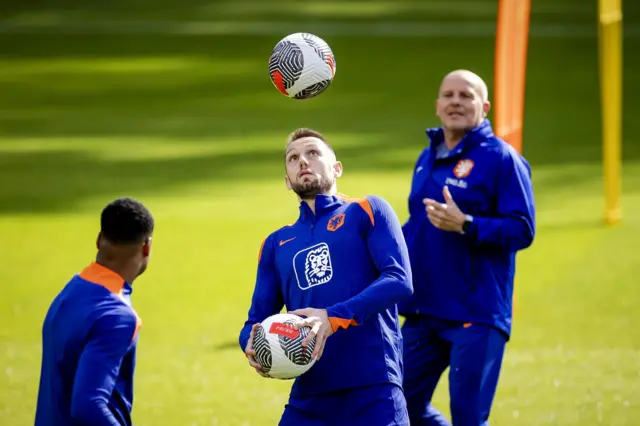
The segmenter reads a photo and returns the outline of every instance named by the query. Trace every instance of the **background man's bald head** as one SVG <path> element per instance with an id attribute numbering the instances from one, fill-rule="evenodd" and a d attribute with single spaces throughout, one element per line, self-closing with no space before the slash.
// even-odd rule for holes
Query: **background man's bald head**
<path id="1" fill-rule="evenodd" d="M 482 101 L 484 102 L 488 101 L 488 89 L 486 84 L 482 78 L 476 74 L 469 70 L 459 69 L 460 70 L 455 70 L 447 74 L 444 78 L 441 85 L 446 81 L 453 79 L 460 79 L 465 81 L 472 85 L 475 90 L 481 98 Z"/>

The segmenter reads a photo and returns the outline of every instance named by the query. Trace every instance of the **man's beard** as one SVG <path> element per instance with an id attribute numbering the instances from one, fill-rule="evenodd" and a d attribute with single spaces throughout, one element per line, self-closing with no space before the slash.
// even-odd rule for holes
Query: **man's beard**
<path id="1" fill-rule="evenodd" d="M 313 200 L 317 195 L 329 193 L 331 191 L 333 184 L 329 179 L 318 178 L 318 179 L 312 181 L 308 181 L 303 183 L 296 183 L 292 184 L 292 190 L 299 196 L 301 200 Z"/>

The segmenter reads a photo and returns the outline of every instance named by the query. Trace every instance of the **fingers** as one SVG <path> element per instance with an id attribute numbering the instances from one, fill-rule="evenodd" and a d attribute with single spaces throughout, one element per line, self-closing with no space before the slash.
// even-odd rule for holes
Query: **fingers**
<path id="1" fill-rule="evenodd" d="M 263 370 L 261 365 L 256 363 L 258 365 L 256 366 L 252 365 L 252 366 L 259 375 L 266 378 L 270 378 L 270 376 L 266 373 Z"/>
<path id="2" fill-rule="evenodd" d="M 267 378 L 271 378 L 268 374 L 263 371 L 262 366 L 255 358 L 255 351 L 253 355 L 248 355 L 247 358 L 251 367 L 254 368 L 257 373 L 261 376 Z"/>
<path id="3" fill-rule="evenodd" d="M 307 347 L 310 342 L 315 338 L 317 339 L 317 337 L 322 325 L 321 321 L 317 318 L 309 318 L 310 321 L 311 319 L 311 323 L 305 326 L 307 326 L 311 328 L 311 329 L 308 334 L 305 338 L 302 343 L 303 347 Z"/>
<path id="4" fill-rule="evenodd" d="M 433 226 L 439 229 L 442 229 L 442 224 L 440 219 L 436 218 L 429 217 L 429 219 Z"/>
<path id="5" fill-rule="evenodd" d="M 301 344 L 306 348 L 313 339 L 315 339 L 314 351 L 311 355 L 312 359 L 318 359 L 322 353 L 324 346 L 324 341 L 326 340 L 327 330 L 327 325 L 323 323 L 321 319 L 316 317 L 309 317 L 297 325 L 300 327 L 310 327 L 311 329 Z"/>
<path id="6" fill-rule="evenodd" d="M 265 378 L 270 378 L 272 377 L 268 375 L 268 374 L 264 372 L 260 369 L 256 368 L 256 372 L 261 376 Z"/>
<path id="7" fill-rule="evenodd" d="M 311 357 L 317 360 L 320 358 L 323 352 L 327 337 L 328 337 L 328 329 L 326 325 L 323 325 L 317 334 L 314 351 Z"/>
<path id="8" fill-rule="evenodd" d="M 427 206 L 426 209 L 428 215 L 442 219 L 444 219 L 448 217 L 448 213 L 446 209 L 442 209 L 434 206 Z"/>
<path id="9" fill-rule="evenodd" d="M 320 354 L 323 350 L 324 340 L 324 334 L 320 334 L 316 336 L 316 337 L 314 350 L 312 354 L 312 359 L 319 359 Z"/>
<path id="10" fill-rule="evenodd" d="M 289 313 L 300 316 L 306 317 L 296 324 L 297 329 L 308 327 L 311 329 L 305 338 L 302 343 L 303 347 L 307 347 L 312 340 L 315 339 L 314 351 L 311 356 L 315 359 L 319 359 L 323 352 L 326 340 L 331 330 L 330 325 L 327 321 L 322 319 L 322 314 L 318 311 L 323 311 L 313 308 L 307 308 L 290 311 Z"/>
<path id="11" fill-rule="evenodd" d="M 435 227 L 442 230 L 452 230 L 456 229 L 456 224 L 454 219 L 452 215 L 446 212 L 439 211 L 430 207 L 427 207 L 427 215 L 429 220 L 433 225 Z"/>
<path id="12" fill-rule="evenodd" d="M 252 327 L 250 333 L 249 344 L 253 345 L 252 344 L 255 336 L 256 330 L 262 325 L 259 323 L 255 323 Z"/>
<path id="13" fill-rule="evenodd" d="M 262 370 L 262 367 L 260 363 L 259 364 L 255 358 L 255 355 L 251 355 L 247 357 L 249 364 L 251 367 Z"/>
<path id="14" fill-rule="evenodd" d="M 445 218 L 437 216 L 429 216 L 429 219 L 433 226 L 439 229 L 444 230 L 448 230 L 452 229 L 453 225 L 453 222 L 449 219 L 451 218 L 445 217 Z"/>
<path id="15" fill-rule="evenodd" d="M 321 359 L 320 358 L 324 352 L 324 348 L 327 341 L 327 338 L 331 335 L 330 331 L 332 331 L 331 328 L 332 327 L 328 327 L 323 334 L 324 334 L 324 340 L 321 345 L 319 351 L 318 349 L 318 354 L 317 359 Z"/>
<path id="16" fill-rule="evenodd" d="M 314 324 L 319 320 L 317 317 L 309 317 L 300 321 L 295 325 L 297 329 L 303 328 L 304 327 L 308 327 L 313 328 Z"/>
<path id="17" fill-rule="evenodd" d="M 253 351 L 253 342 L 255 337 L 255 333 L 257 328 L 260 327 L 260 323 L 257 323 L 253 325 L 251 329 L 250 334 L 247 345 L 245 349 L 245 353 L 249 355 L 255 355 L 255 351 Z"/>
<path id="18" fill-rule="evenodd" d="M 252 327 L 250 333 L 249 339 L 247 345 L 245 349 L 245 353 L 250 366 L 255 369 L 257 373 L 263 377 L 270 378 L 270 376 L 262 370 L 262 366 L 256 359 L 256 352 L 253 348 L 253 342 L 255 335 L 256 329 L 262 325 L 259 323 L 255 323 Z"/>
<path id="19" fill-rule="evenodd" d="M 438 228 L 442 227 L 447 218 L 447 214 L 434 208 L 431 205 L 426 207 L 428 218 L 433 225 Z"/>
<path id="20" fill-rule="evenodd" d="M 447 204 L 453 204 L 454 202 L 453 198 L 448 188 L 449 187 L 445 185 L 443 189 L 443 195 L 445 200 Z"/>
<path id="21" fill-rule="evenodd" d="M 443 204 L 429 199 L 426 199 L 422 201 L 425 205 L 425 208 L 427 212 L 431 211 L 435 211 L 443 213 L 446 213 L 448 210 L 448 206 L 447 204 Z"/>
<path id="22" fill-rule="evenodd" d="M 312 309 L 310 308 L 306 308 L 302 309 L 299 309 L 287 312 L 290 314 L 306 317 L 310 316 Z"/>
<path id="23" fill-rule="evenodd" d="M 261 367 L 261 365 L 255 360 L 256 352 L 253 348 L 253 344 L 254 332 L 256 325 L 255 324 L 252 328 L 247 346 L 245 349 L 245 353 L 247 358 L 250 365 L 251 366 L 255 368 L 257 367 Z"/>

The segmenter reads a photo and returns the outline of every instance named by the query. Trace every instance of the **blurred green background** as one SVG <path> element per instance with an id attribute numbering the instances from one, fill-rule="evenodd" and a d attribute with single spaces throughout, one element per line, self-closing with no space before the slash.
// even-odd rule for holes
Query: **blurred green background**
<path id="1" fill-rule="evenodd" d="M 423 129 L 437 124 L 433 105 L 442 75 L 455 68 L 469 68 L 483 76 L 492 89 L 496 0 L 355 1 L 148 1 L 23 0 L 3 3 L 0 7 L 0 278 L 0 425 L 33 424 L 40 358 L 40 327 L 49 302 L 71 275 L 93 260 L 100 209 L 115 196 L 132 195 L 149 205 L 158 221 L 150 270 L 135 283 L 134 303 L 144 322 L 139 348 L 134 419 L 137 425 L 276 425 L 291 383 L 263 380 L 249 368 L 237 344 L 237 335 L 246 315 L 253 286 L 258 246 L 269 232 L 297 218 L 297 199 L 284 188 L 282 154 L 286 135 L 297 127 L 310 126 L 327 134 L 346 168 L 339 189 L 352 196 L 375 194 L 387 198 L 404 221 L 412 167 L 426 140 Z M 491 425 L 640 425 L 640 351 L 637 235 L 640 230 L 640 145 L 632 126 L 638 114 L 640 57 L 633 52 L 640 39 L 640 3 L 625 2 L 623 223 L 604 228 L 597 39 L 597 3 L 593 0 L 532 0 L 523 152 L 532 164 L 538 213 L 538 234 L 533 246 L 520 254 L 517 277 L 515 325 L 492 414 Z M 267 77 L 267 59 L 279 39 L 297 31 L 313 32 L 329 43 L 337 57 L 336 81 L 321 96 L 304 102 L 280 96 Z M 448 415 L 445 375 L 434 402 Z"/>

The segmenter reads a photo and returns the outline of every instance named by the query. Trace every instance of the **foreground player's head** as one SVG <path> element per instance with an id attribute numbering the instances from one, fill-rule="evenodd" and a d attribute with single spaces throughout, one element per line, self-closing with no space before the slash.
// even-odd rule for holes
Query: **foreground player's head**
<path id="1" fill-rule="evenodd" d="M 317 194 L 334 194 L 336 190 L 336 181 L 342 174 L 342 164 L 337 160 L 334 152 L 324 136 L 320 133 L 311 129 L 301 128 L 291 133 L 288 138 L 285 150 L 286 182 L 287 188 L 294 191 L 301 200 L 313 200 Z"/>
<path id="2" fill-rule="evenodd" d="M 446 130 L 457 132 L 466 132 L 481 124 L 490 109 L 490 103 L 488 99 L 488 91 L 486 83 L 476 74 L 467 70 L 455 70 L 446 75 L 441 84 L 436 105 L 436 112 Z"/>
<path id="3" fill-rule="evenodd" d="M 129 276 L 123 278 L 131 280 L 144 272 L 148 264 L 151 251 L 151 243 L 154 226 L 154 220 L 149 210 L 140 202 L 128 197 L 123 197 L 110 202 L 103 210 L 101 214 L 101 228 L 97 238 L 98 260 Z"/>

